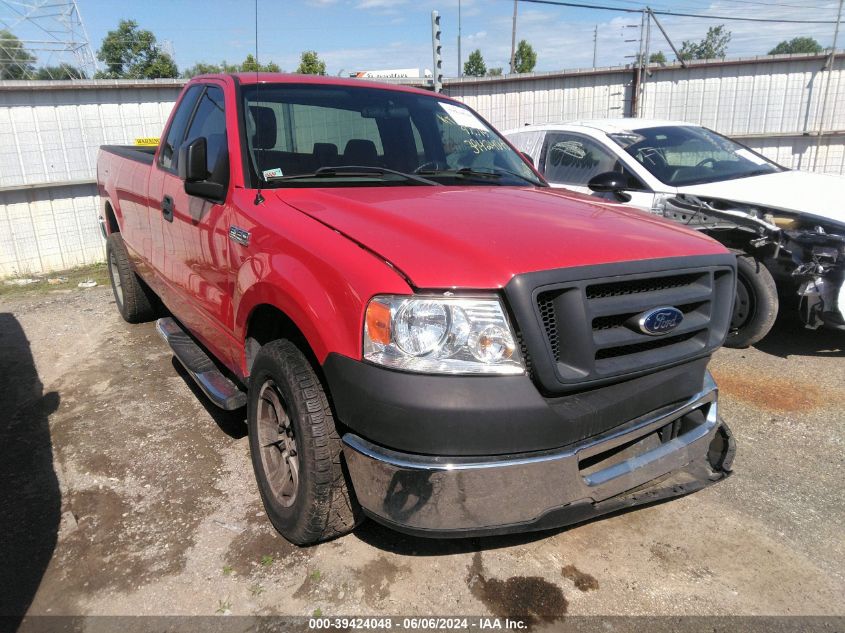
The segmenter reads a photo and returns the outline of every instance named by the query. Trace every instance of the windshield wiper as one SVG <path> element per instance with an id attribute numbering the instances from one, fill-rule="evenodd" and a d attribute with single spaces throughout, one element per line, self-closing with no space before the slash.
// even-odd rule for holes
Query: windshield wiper
<path id="1" fill-rule="evenodd" d="M 330 166 L 322 167 L 311 173 L 289 175 L 287 176 L 270 176 L 265 179 L 269 182 L 276 182 L 300 179 L 315 178 L 326 178 L 350 176 L 395 175 L 408 180 L 431 186 L 442 186 L 441 184 L 423 177 L 383 167 L 367 166 L 343 165 L 345 166 Z"/>
<path id="2" fill-rule="evenodd" d="M 464 167 L 459 169 L 431 170 L 421 171 L 417 173 L 433 176 L 449 175 L 474 178 L 478 178 L 499 179 L 506 175 L 512 176 L 536 186 L 542 186 L 541 182 L 518 173 L 500 168 L 493 170 L 479 170 L 468 167 Z"/>

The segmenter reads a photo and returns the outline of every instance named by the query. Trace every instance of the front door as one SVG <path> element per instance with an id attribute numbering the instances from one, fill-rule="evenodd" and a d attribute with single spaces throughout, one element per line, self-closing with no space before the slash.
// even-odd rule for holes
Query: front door
<path id="1" fill-rule="evenodd" d="M 185 191 L 185 184 L 174 171 L 167 171 L 161 179 L 159 198 L 161 204 L 163 269 L 165 279 L 170 283 L 168 305 L 178 319 L 209 348 L 223 359 L 228 358 L 233 328 L 231 278 L 228 262 L 228 228 L 229 212 L 225 203 L 188 195 Z M 203 136 L 207 143 L 207 170 L 209 174 L 219 173 L 220 168 L 228 171 L 228 155 L 223 85 L 208 83 L 203 86 L 186 129 L 182 145 Z"/>
<path id="2" fill-rule="evenodd" d="M 599 193 L 591 191 L 588 186 L 589 181 L 598 174 L 613 171 L 618 172 L 627 177 L 630 187 L 626 191 L 631 197 L 630 205 L 647 210 L 651 210 L 655 200 L 654 192 L 650 190 L 624 166 L 618 157 L 589 136 L 570 132 L 547 132 L 541 150 L 538 168 L 552 186 L 565 188 L 589 195 L 618 202 L 613 193 Z"/>

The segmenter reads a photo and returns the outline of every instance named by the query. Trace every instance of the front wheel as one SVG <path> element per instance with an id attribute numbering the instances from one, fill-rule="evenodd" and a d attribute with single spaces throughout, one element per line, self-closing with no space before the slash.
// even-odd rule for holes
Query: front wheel
<path id="1" fill-rule="evenodd" d="M 751 256 L 739 255 L 737 259 L 737 288 L 730 330 L 724 346 L 734 348 L 745 348 L 761 340 L 771 329 L 777 316 L 779 305 L 777 289 L 774 279 L 763 263 Z"/>
<path id="2" fill-rule="evenodd" d="M 342 535 L 352 530 L 363 516 L 342 468 L 342 446 L 325 392 L 310 362 L 294 344 L 284 339 L 266 344 L 258 353 L 250 376 L 248 406 L 249 441 L 252 463 L 264 507 L 272 524 L 287 540 L 298 545 L 309 545 Z"/>

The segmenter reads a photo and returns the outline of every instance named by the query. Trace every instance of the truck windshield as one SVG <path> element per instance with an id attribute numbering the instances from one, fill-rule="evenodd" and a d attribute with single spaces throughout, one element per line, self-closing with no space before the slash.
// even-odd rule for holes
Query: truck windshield
<path id="1" fill-rule="evenodd" d="M 698 126 L 659 126 L 618 133 L 612 133 L 607 135 L 664 184 L 677 187 L 721 181 L 778 172 L 784 169 L 753 151 L 719 134 Z"/>
<path id="2" fill-rule="evenodd" d="M 248 154 L 255 174 L 262 186 L 291 187 L 420 185 L 434 184 L 487 186 L 508 185 L 545 185 L 498 133 L 489 127 L 470 110 L 457 103 L 426 95 L 362 86 L 295 84 L 263 84 L 246 86 L 242 90 Z"/>

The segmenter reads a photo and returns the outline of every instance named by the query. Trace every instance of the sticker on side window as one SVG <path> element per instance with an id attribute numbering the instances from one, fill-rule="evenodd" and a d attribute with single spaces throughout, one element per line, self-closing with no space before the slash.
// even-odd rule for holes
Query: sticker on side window
<path id="1" fill-rule="evenodd" d="M 580 160 L 586 158 L 587 152 L 581 142 L 573 140 L 568 141 L 562 141 L 555 143 L 552 147 L 552 152 L 560 152 L 574 158 Z"/>
<path id="2" fill-rule="evenodd" d="M 264 170 L 262 173 L 264 178 L 275 177 L 279 177 L 283 176 L 283 171 L 279 168 L 274 168 L 272 169 Z"/>
<path id="3" fill-rule="evenodd" d="M 439 105 L 456 124 L 463 127 L 472 128 L 486 131 L 486 127 L 473 113 L 466 109 L 449 103 L 440 102 Z"/>

